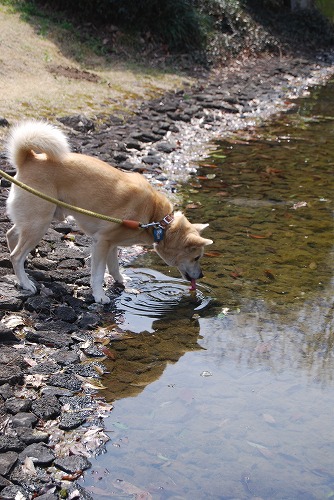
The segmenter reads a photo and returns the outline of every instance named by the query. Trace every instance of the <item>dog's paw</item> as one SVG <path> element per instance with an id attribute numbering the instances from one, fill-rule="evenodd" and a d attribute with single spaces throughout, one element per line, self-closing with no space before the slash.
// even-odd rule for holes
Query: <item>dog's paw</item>
<path id="1" fill-rule="evenodd" d="M 94 299 L 96 303 L 103 304 L 109 304 L 110 302 L 110 298 L 105 294 L 94 294 Z"/>
<path id="2" fill-rule="evenodd" d="M 34 294 L 38 293 L 37 292 L 37 288 L 32 281 L 31 281 L 27 279 L 26 281 L 22 282 L 19 283 L 19 287 L 23 289 L 24 290 L 32 292 Z"/>

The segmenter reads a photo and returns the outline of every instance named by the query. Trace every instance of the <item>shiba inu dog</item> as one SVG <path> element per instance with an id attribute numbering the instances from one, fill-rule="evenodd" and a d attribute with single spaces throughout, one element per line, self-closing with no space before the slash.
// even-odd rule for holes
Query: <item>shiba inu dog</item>
<path id="1" fill-rule="evenodd" d="M 34 293 L 37 289 L 25 272 L 24 262 L 28 254 L 41 240 L 54 218 L 63 219 L 69 215 L 73 216 L 80 228 L 93 239 L 91 262 L 91 285 L 94 298 L 97 303 L 105 304 L 110 301 L 103 288 L 106 267 L 116 282 L 123 283 L 118 264 L 118 246 L 129 246 L 134 244 L 153 245 L 157 253 L 168 265 L 177 267 L 184 278 L 190 281 L 194 289 L 197 279 L 203 277 L 199 261 L 203 254 L 204 247 L 211 244 L 212 240 L 203 238 L 200 233 L 209 224 L 193 224 L 180 212 L 174 213 L 172 204 L 166 196 L 154 189 L 141 174 L 124 172 L 96 158 L 71 152 L 67 138 L 62 131 L 48 123 L 40 121 L 25 121 L 13 128 L 10 133 L 7 148 L 9 160 L 16 169 L 16 179 L 46 195 L 74 206 L 123 220 L 137 221 L 141 223 L 135 228 L 129 227 L 124 223 L 116 223 L 61 208 L 53 203 L 40 198 L 13 184 L 7 202 L 7 212 L 14 226 L 7 232 L 7 241 L 15 274 L 21 287 Z"/>

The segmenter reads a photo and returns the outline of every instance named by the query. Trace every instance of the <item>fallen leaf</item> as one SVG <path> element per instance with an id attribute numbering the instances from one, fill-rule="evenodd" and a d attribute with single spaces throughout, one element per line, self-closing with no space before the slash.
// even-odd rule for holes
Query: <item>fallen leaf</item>
<path id="1" fill-rule="evenodd" d="M 23 464 L 22 465 L 22 472 L 23 472 L 28 475 L 33 475 L 34 477 L 37 473 L 34 463 L 31 457 L 27 456 L 25 459 Z"/>
<path id="2" fill-rule="evenodd" d="M 208 252 L 205 252 L 204 255 L 206 257 L 217 257 L 221 255 L 221 252 L 217 251 L 212 251 Z"/>
<path id="3" fill-rule="evenodd" d="M 199 203 L 190 203 L 186 205 L 186 208 L 189 209 L 197 209 L 201 207 L 201 204 Z"/>
<path id="4" fill-rule="evenodd" d="M 265 235 L 253 234 L 251 234 L 247 235 L 251 238 L 256 239 L 264 239 L 268 238 L 273 234 L 271 233 L 270 232 Z"/>
<path id="5" fill-rule="evenodd" d="M 295 203 L 294 204 L 291 208 L 291 209 L 296 210 L 300 208 L 308 206 L 307 202 L 303 201 Z"/>
<path id="6" fill-rule="evenodd" d="M 101 349 L 101 350 L 108 358 L 112 360 L 116 360 L 116 354 L 113 352 L 108 348 L 104 346 Z"/>

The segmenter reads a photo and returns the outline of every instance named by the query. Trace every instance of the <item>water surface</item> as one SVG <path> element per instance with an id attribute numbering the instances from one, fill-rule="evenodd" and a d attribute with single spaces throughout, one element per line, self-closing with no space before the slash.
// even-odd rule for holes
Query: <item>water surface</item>
<path id="1" fill-rule="evenodd" d="M 115 401 L 113 410 L 105 425 L 110 437 L 106 453 L 96 458 L 83 483 L 95 498 L 212 499 L 317 499 L 334 498 L 334 464 L 333 259 L 334 83 L 315 89 L 310 98 L 299 101 L 296 110 L 261 128 L 241 132 L 219 142 L 215 153 L 203 161 L 198 173 L 185 188 L 185 211 L 193 221 L 211 222 L 205 235 L 215 241 L 203 261 L 205 278 L 196 293 L 189 292 L 187 284 L 150 252 L 137 260 L 137 269 L 127 269 L 128 290 L 117 299 L 118 325 L 125 338 L 110 343 L 117 360 L 108 363 L 110 374 L 104 378 L 106 399 Z"/>

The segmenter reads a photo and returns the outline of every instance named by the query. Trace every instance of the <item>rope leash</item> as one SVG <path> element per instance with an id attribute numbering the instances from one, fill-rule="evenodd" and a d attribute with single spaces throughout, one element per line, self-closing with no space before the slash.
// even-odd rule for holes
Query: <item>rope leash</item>
<path id="1" fill-rule="evenodd" d="M 94 212 L 89 210 L 74 206 L 42 193 L 14 178 L 2 170 L 0 168 L 0 175 L 10 182 L 32 194 L 44 200 L 66 209 L 103 220 L 119 224 L 131 229 L 137 229 L 141 228 L 145 229 L 151 227 L 161 235 L 160 239 L 156 239 L 156 234 L 154 231 L 154 241 L 161 241 L 165 229 L 174 219 L 172 214 L 166 216 L 162 221 L 143 224 L 138 221 L 116 218 Z"/>

